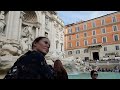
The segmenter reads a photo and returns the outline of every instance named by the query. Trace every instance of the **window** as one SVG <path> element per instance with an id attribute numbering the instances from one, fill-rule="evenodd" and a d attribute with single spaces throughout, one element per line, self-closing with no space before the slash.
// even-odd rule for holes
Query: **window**
<path id="1" fill-rule="evenodd" d="M 80 50 L 76 50 L 76 54 L 80 54 Z"/>
<path id="2" fill-rule="evenodd" d="M 83 26 L 83 30 L 87 30 L 87 24 L 84 24 Z"/>
<path id="3" fill-rule="evenodd" d="M 77 41 L 76 44 L 76 46 L 79 46 L 79 41 Z"/>
<path id="4" fill-rule="evenodd" d="M 114 41 L 118 41 L 119 39 L 119 38 L 118 34 L 115 34 L 114 37 Z"/>
<path id="5" fill-rule="evenodd" d="M 107 37 L 102 37 L 102 42 L 105 43 L 107 42 Z"/>
<path id="6" fill-rule="evenodd" d="M 104 51 L 107 51 L 107 47 L 104 47 Z"/>
<path id="7" fill-rule="evenodd" d="M 76 38 L 79 38 L 79 34 L 76 34 Z"/>
<path id="8" fill-rule="evenodd" d="M 89 57 L 85 57 L 85 61 L 90 59 L 89 58 Z"/>
<path id="9" fill-rule="evenodd" d="M 72 36 L 69 36 L 69 40 L 73 39 L 72 38 Z"/>
<path id="10" fill-rule="evenodd" d="M 80 31 L 78 26 L 77 28 L 76 26 L 76 32 L 79 32 Z"/>
<path id="11" fill-rule="evenodd" d="M 93 20 L 92 25 L 93 28 L 97 26 L 96 25 L 94 21 Z"/>
<path id="12" fill-rule="evenodd" d="M 72 29 L 68 29 L 68 32 L 69 34 L 72 33 Z"/>
<path id="13" fill-rule="evenodd" d="M 63 34 L 61 34 L 60 39 L 62 42 L 63 40 Z"/>
<path id="14" fill-rule="evenodd" d="M 71 55 L 72 53 L 72 51 L 68 51 L 68 55 Z"/>
<path id="15" fill-rule="evenodd" d="M 89 43 L 88 42 L 87 40 L 84 40 L 84 44 L 85 46 Z"/>
<path id="16" fill-rule="evenodd" d="M 45 16 L 45 28 L 48 29 L 49 29 L 49 17 L 47 16 Z"/>
<path id="17" fill-rule="evenodd" d="M 84 32 L 84 37 L 87 37 L 87 32 Z"/>
<path id="18" fill-rule="evenodd" d="M 58 49 L 58 47 L 59 41 L 56 41 L 56 49 Z"/>
<path id="19" fill-rule="evenodd" d="M 115 46 L 116 50 L 119 50 L 119 46 Z"/>
<path id="20" fill-rule="evenodd" d="M 72 46 L 72 43 L 67 43 L 69 44 L 69 48 L 73 47 Z"/>
<path id="21" fill-rule="evenodd" d="M 45 24 L 47 25 L 49 21 L 49 19 L 46 15 L 45 17 Z"/>
<path id="22" fill-rule="evenodd" d="M 112 20 L 113 23 L 117 21 L 115 15 L 114 17 L 113 15 Z"/>
<path id="23" fill-rule="evenodd" d="M 101 21 L 101 25 L 105 25 L 105 19 L 102 19 Z"/>
<path id="24" fill-rule="evenodd" d="M 94 29 L 92 32 L 92 35 L 96 35 L 96 31 Z"/>
<path id="25" fill-rule="evenodd" d="M 93 44 L 96 44 L 97 43 L 97 39 L 95 38 L 93 38 L 92 41 Z"/>
<path id="26" fill-rule="evenodd" d="M 56 38 L 59 38 L 59 34 L 60 33 L 56 32 Z"/>
<path id="27" fill-rule="evenodd" d="M 63 44 L 64 43 L 59 43 L 61 44 L 61 50 L 62 52 Z"/>
<path id="28" fill-rule="evenodd" d="M 105 28 L 102 28 L 101 30 L 102 34 L 106 33 L 106 32 Z"/>
<path id="29" fill-rule="evenodd" d="M 118 30 L 117 25 L 114 25 L 113 27 L 113 31 L 117 31 Z"/>
<path id="30" fill-rule="evenodd" d="M 88 49 L 84 49 L 84 53 L 88 53 Z"/>
<path id="31" fill-rule="evenodd" d="M 49 38 L 48 37 L 48 33 L 46 32 L 45 32 L 45 37 Z"/>

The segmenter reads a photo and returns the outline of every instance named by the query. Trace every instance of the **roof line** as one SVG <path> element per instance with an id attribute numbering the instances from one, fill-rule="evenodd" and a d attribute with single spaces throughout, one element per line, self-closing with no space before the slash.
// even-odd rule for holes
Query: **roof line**
<path id="1" fill-rule="evenodd" d="M 78 24 L 82 23 L 96 19 L 106 16 L 116 13 L 120 12 L 120 11 L 116 11 L 116 12 L 111 13 L 101 16 L 91 19 L 85 21 L 74 23 L 68 24 L 64 26 L 72 26 L 74 24 Z"/>

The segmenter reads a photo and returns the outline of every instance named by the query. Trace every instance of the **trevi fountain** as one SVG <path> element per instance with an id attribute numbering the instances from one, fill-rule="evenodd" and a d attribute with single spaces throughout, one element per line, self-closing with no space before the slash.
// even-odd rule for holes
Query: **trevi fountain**
<path id="1" fill-rule="evenodd" d="M 65 58 L 64 51 L 64 24 L 62 20 L 57 16 L 57 12 L 53 11 L 0 11 L 0 79 L 2 79 L 6 73 L 18 58 L 22 55 L 27 51 L 31 49 L 31 43 L 36 37 L 41 36 L 45 36 L 49 38 L 51 42 L 50 52 L 46 55 L 46 57 L 47 63 L 53 65 L 53 61 L 57 59 L 60 59 L 68 73 L 68 74 L 72 74 L 76 73 L 89 71 L 92 67 L 92 66 L 88 64 L 81 61 L 80 57 L 78 58 L 73 57 Z"/>

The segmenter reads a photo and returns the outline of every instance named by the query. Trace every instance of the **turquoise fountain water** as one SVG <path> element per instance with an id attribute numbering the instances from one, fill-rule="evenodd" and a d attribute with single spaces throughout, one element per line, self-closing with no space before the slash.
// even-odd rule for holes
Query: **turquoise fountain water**
<path id="1" fill-rule="evenodd" d="M 120 79 L 120 73 L 118 72 L 98 72 L 98 79 Z M 71 74 L 69 74 L 69 79 L 91 79 L 90 74 L 89 72 L 82 73 L 81 71 L 81 73 Z"/>

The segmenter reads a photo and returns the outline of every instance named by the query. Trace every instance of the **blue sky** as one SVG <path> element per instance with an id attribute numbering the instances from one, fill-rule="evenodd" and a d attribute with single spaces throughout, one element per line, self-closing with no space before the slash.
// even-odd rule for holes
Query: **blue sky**
<path id="1" fill-rule="evenodd" d="M 91 19 L 101 16 L 111 13 L 115 12 L 117 11 L 56 11 L 58 12 L 58 16 L 62 19 L 65 25 L 78 22 L 81 20 L 85 21 Z"/>

